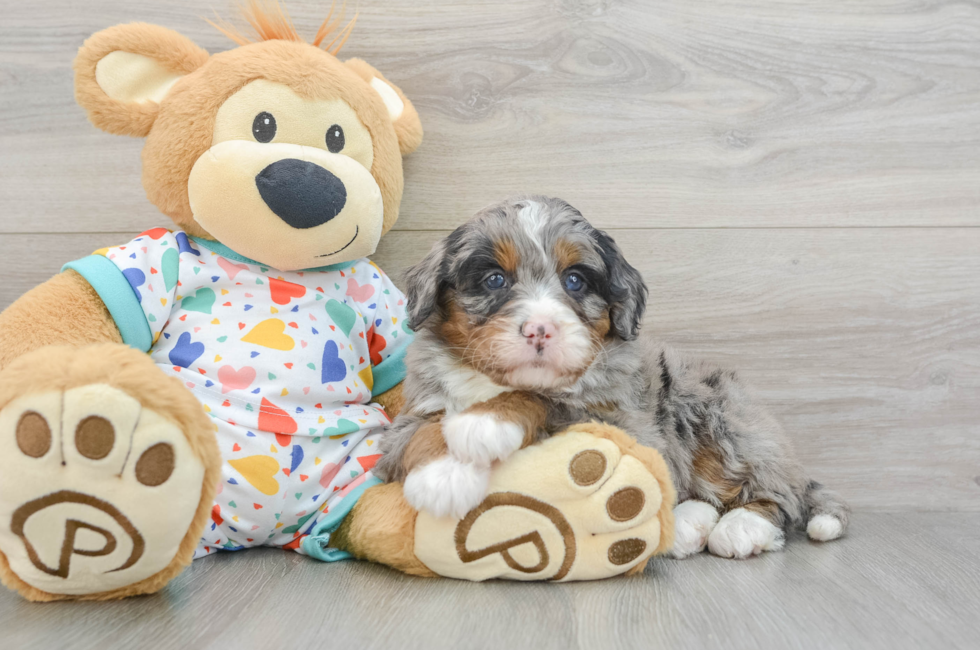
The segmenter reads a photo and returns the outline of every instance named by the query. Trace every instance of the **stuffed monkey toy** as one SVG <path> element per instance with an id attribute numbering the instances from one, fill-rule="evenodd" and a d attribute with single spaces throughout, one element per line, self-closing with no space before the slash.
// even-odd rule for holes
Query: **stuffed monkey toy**
<path id="1" fill-rule="evenodd" d="M 404 295 L 368 257 L 397 220 L 403 185 L 402 158 L 421 144 L 422 129 L 417 112 L 399 89 L 365 61 L 335 58 L 352 25 L 323 47 L 335 24 L 326 21 L 311 44 L 300 39 L 282 8 L 251 3 L 246 14 L 259 36 L 253 42 L 228 26 L 219 27 L 241 46 L 212 56 L 175 31 L 147 24 L 118 25 L 87 39 L 75 61 L 76 98 L 95 126 L 109 133 L 145 138 L 142 179 L 149 200 L 174 222 L 65 265 L 60 274 L 28 292 L 0 315 L 0 579 L 30 600 L 112 599 L 158 591 L 196 557 L 254 546 L 280 546 L 326 561 L 355 557 L 380 562 L 410 574 L 474 579 L 582 580 L 640 571 L 648 558 L 672 545 L 674 492 L 662 458 L 611 427 L 587 423 L 522 451 L 494 470 L 488 501 L 461 520 L 418 514 L 405 502 L 399 483 L 383 484 L 371 474 L 384 426 L 399 407 L 405 349 L 411 340 Z M 619 486 L 640 487 L 646 499 L 631 518 L 613 517 L 605 503 Z"/>

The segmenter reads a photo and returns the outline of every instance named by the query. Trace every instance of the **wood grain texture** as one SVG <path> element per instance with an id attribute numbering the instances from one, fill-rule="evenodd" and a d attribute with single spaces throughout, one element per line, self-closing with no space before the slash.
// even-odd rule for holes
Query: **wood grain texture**
<path id="1" fill-rule="evenodd" d="M 510 194 L 530 191 L 564 196 L 605 227 L 888 226 L 980 225 L 980 6 L 976 2 L 881 0 L 857 3 L 688 0 L 665 1 L 557 0 L 493 2 L 387 0 L 359 3 L 359 23 L 343 54 L 366 58 L 402 87 L 417 106 L 427 133 L 424 144 L 406 164 L 407 187 L 399 229 L 448 229 L 479 207 Z M 160 221 L 140 189 L 139 141 L 97 133 L 73 101 L 70 63 L 79 45 L 91 32 L 119 22 L 141 20 L 176 28 L 213 52 L 230 45 L 200 18 L 211 10 L 196 0 L 1 1 L 0 33 L 0 233 L 140 231 Z M 312 35 L 327 9 L 321 0 L 289 0 L 300 32 Z M 233 1 L 212 3 L 223 15 L 233 12 Z"/>
<path id="2" fill-rule="evenodd" d="M 620 230 L 613 233 L 651 288 L 644 335 L 661 337 L 683 351 L 735 368 L 785 425 L 812 476 L 839 490 L 855 506 L 894 509 L 980 511 L 980 436 L 977 429 L 980 400 L 980 229 L 886 229 L 682 230 Z M 57 271 L 61 264 L 105 245 L 124 243 L 127 236 L 108 234 L 75 235 L 9 235 L 7 283 L 0 287 L 0 307 Z M 386 236 L 375 259 L 396 280 L 409 264 L 419 261 L 444 231 L 401 232 Z M 31 258 L 38 246 L 50 251 L 52 260 L 32 266 Z"/>
<path id="3" fill-rule="evenodd" d="M 846 539 L 822 546 L 797 539 L 782 552 L 739 563 L 705 556 L 682 562 L 657 560 L 641 578 L 569 585 L 472 583 L 415 579 L 364 562 L 324 565 L 292 553 L 260 549 L 199 560 L 159 595 L 117 603 L 32 605 L 0 590 L 0 648 L 40 649 L 345 647 L 352 648 L 974 648 L 980 628 L 980 227 L 980 3 L 951 0 L 869 0 L 857 3 L 753 0 L 503 0 L 361 0 L 358 26 L 342 54 L 367 58 L 412 97 L 427 130 L 423 146 L 406 161 L 406 190 L 397 230 L 383 240 L 376 261 L 395 277 L 480 206 L 517 192 L 562 195 L 617 238 L 651 287 L 646 329 L 686 352 L 735 366 L 785 425 L 813 476 L 838 489 L 858 508 Z M 75 258 L 166 222 L 147 201 L 140 185 L 140 141 L 98 133 L 74 103 L 70 63 L 78 47 L 92 32 L 120 22 L 147 21 L 177 29 L 214 53 L 230 46 L 200 16 L 233 11 L 234 2 L 185 0 L 0 1 L 0 309 Z M 312 34 L 327 9 L 324 0 L 287 0 L 301 33 Z"/>
<path id="4" fill-rule="evenodd" d="M 768 650 L 845 648 L 902 649 L 974 648 L 980 628 L 975 612 L 980 608 L 980 535 L 980 514 L 892 513 L 857 513 L 847 538 L 822 545 L 795 539 L 782 551 L 740 562 L 703 555 L 681 561 L 657 559 L 637 578 L 562 585 L 491 582 L 482 584 L 407 577 L 380 566 L 355 561 L 328 565 L 281 550 L 259 549 L 199 559 L 160 594 L 111 604 L 81 603 L 27 604 L 10 592 L 0 592 L 0 625 L 3 646 L 19 650 L 139 648 L 143 650 L 306 648 L 418 649 L 469 648 L 592 650 L 597 648 L 750 649 Z"/>

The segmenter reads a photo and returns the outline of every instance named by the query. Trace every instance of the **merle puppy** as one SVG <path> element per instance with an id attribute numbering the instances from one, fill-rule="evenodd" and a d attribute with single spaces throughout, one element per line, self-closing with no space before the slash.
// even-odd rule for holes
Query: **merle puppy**
<path id="1" fill-rule="evenodd" d="M 407 354 L 406 404 L 387 432 L 376 472 L 389 481 L 404 481 L 405 496 L 415 508 L 461 517 L 484 499 L 491 463 L 573 423 L 595 419 L 615 425 L 661 453 L 671 469 L 677 490 L 675 557 L 683 557 L 707 549 L 719 556 L 741 558 L 782 547 L 787 526 L 805 524 L 810 538 L 823 541 L 840 537 L 848 521 L 848 507 L 833 493 L 807 478 L 779 424 L 761 407 L 748 398 L 734 372 L 683 359 L 661 343 L 638 336 L 647 290 L 639 273 L 626 262 L 616 243 L 563 200 L 529 196 L 486 208 L 435 246 L 426 258 L 407 273 L 409 316 L 417 335 Z"/>

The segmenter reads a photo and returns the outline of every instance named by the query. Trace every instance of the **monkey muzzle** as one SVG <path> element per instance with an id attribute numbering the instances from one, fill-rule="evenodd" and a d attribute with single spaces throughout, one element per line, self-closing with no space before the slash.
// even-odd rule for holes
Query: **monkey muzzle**
<path id="1" fill-rule="evenodd" d="M 326 169 L 312 162 L 289 158 L 274 162 L 263 169 L 255 178 L 255 183 L 261 197 L 272 212 L 293 228 L 302 229 L 312 228 L 330 221 L 342 211 L 347 201 L 347 192 L 344 183 L 335 175 Z"/>

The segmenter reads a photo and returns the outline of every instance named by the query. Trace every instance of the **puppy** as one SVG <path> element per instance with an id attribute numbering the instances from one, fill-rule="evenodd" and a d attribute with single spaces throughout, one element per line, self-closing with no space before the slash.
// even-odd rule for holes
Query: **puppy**
<path id="1" fill-rule="evenodd" d="M 781 428 L 765 410 L 748 398 L 734 372 L 682 359 L 661 343 L 638 337 L 648 289 L 610 236 L 591 226 L 575 208 L 557 198 L 531 197 L 507 201 L 483 210 L 441 242 L 407 276 L 408 315 L 417 335 L 407 354 L 406 404 L 387 432 L 376 472 L 389 481 L 404 481 L 405 498 L 416 508 L 461 518 L 485 498 L 491 463 L 571 424 L 594 419 L 615 425 L 662 454 L 671 470 L 679 494 L 674 555 L 680 558 L 707 549 L 719 556 L 741 558 L 782 547 L 786 528 L 806 522 L 809 537 L 823 542 L 841 536 L 847 524 L 849 509 L 835 494 L 807 478 Z"/>

